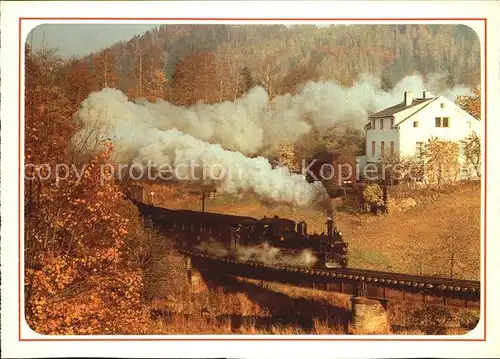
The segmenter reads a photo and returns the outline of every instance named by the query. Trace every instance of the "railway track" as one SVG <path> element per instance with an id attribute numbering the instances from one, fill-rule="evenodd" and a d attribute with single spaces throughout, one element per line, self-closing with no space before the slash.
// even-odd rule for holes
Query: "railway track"
<path id="1" fill-rule="evenodd" d="M 313 288 L 385 300 L 399 300 L 431 304 L 467 307 L 479 307 L 481 287 L 479 281 L 462 280 L 388 272 L 362 269 L 348 268 L 319 269 L 292 267 L 281 265 L 271 265 L 259 262 L 248 262 L 226 257 L 219 257 L 186 249 L 180 249 L 181 253 L 191 258 L 193 266 L 203 270 L 211 270 L 230 275 L 235 275 L 257 279 L 274 281 L 304 286 L 308 285 Z"/>

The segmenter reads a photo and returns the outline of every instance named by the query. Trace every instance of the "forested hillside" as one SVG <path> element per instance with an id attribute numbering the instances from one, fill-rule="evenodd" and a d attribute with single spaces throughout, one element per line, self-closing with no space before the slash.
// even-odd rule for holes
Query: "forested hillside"
<path id="1" fill-rule="evenodd" d="M 299 85 L 309 80 L 333 80 L 344 86 L 351 86 L 361 73 L 370 73 L 381 79 L 382 87 L 389 90 L 406 75 L 418 73 L 425 77 L 433 73 L 443 74 L 443 86 L 465 85 L 473 87 L 480 83 L 480 44 L 476 35 L 470 28 L 460 25 L 342 25 L 323 27 L 308 25 L 295 26 L 275 25 L 269 26 L 251 25 L 162 25 L 126 42 L 120 42 L 101 52 L 91 54 L 83 59 L 71 60 L 61 70 L 77 100 L 83 100 L 90 91 L 100 89 L 106 86 L 118 88 L 131 97 L 164 98 L 177 105 L 191 105 L 200 100 L 209 103 L 234 100 L 254 85 L 260 85 L 265 88 L 270 98 L 287 93 L 294 93 Z"/>
<path id="2" fill-rule="evenodd" d="M 270 313 L 251 303 L 251 296 L 218 292 L 190 293 L 185 287 L 185 268 L 173 250 L 174 239 L 158 233 L 140 218 L 134 205 L 123 197 L 124 182 L 116 181 L 122 164 L 167 165 L 175 158 L 179 167 L 195 159 L 212 166 L 222 164 L 243 169 L 244 181 L 221 181 L 208 177 L 225 194 L 250 194 L 258 197 L 261 204 L 278 204 L 292 208 L 301 207 L 321 222 L 326 208 L 313 212 L 314 205 L 332 205 L 324 186 L 307 182 L 305 177 L 271 166 L 271 156 L 295 172 L 300 159 L 322 159 L 339 164 L 350 164 L 364 145 L 362 125 L 375 104 L 391 105 L 394 99 L 389 92 L 376 93 L 361 85 L 349 92 L 336 85 L 350 87 L 363 72 L 380 78 L 385 90 L 393 87 L 407 74 L 418 73 L 424 77 L 441 74 L 442 88 L 462 84 L 473 88 L 479 83 L 480 57 L 478 40 L 471 30 L 462 26 L 295 26 L 163 25 L 150 32 L 81 59 L 62 60 L 51 48 L 35 52 L 27 45 L 25 54 L 24 203 L 24 309 L 28 325 L 36 332 L 44 334 L 144 334 L 227 333 L 233 330 L 230 324 L 224 327 L 212 323 L 220 315 L 248 315 L 250 307 L 259 315 Z M 189 327 L 183 323 L 165 324 L 163 317 L 155 317 L 153 298 L 180 305 L 180 314 L 190 314 Z M 481 114 L 480 89 L 474 88 L 474 95 L 456 98 L 458 103 L 479 119 Z M 155 100 L 164 99 L 176 105 L 190 106 L 198 102 L 216 103 L 241 97 L 238 101 L 215 106 L 200 104 L 188 109 Z M 294 305 L 289 313 L 299 313 L 321 324 L 315 311 L 303 310 Z M 294 327 L 275 327 L 262 332 L 291 334 Z M 131 99 L 145 97 L 154 103 L 131 103 L 124 94 L 112 88 L 120 90 Z M 310 80 L 335 80 L 329 84 L 311 83 L 299 91 L 301 84 Z M 326 325 L 307 331 L 314 333 L 332 333 Z M 407 84 L 393 91 L 399 100 Z M 390 242 L 400 246 L 404 233 Z M 251 328 L 240 332 L 256 334 L 255 328 Z M 472 231 L 460 227 L 461 233 L 476 233 Z M 367 253 L 361 244 L 357 253 Z M 298 92 L 297 96 L 276 96 Z M 336 185 L 333 178 L 325 187 Z M 433 231 L 440 226 L 425 226 Z M 159 189 L 154 198 L 162 198 Z M 357 213 L 350 220 L 359 221 Z M 369 241 L 362 242 L 385 248 Z"/>

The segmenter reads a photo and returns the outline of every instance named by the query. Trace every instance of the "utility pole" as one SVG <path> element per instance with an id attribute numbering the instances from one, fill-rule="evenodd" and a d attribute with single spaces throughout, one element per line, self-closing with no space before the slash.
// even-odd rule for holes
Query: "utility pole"
<path id="1" fill-rule="evenodd" d="M 205 210 L 205 192 L 203 189 L 201 199 L 202 203 L 201 210 L 203 213 Z"/>

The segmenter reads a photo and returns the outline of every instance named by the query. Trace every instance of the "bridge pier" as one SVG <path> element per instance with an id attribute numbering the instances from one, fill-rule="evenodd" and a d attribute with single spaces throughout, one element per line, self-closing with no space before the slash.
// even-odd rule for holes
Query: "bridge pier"
<path id="1" fill-rule="evenodd" d="M 351 298 L 352 308 L 352 325 L 353 329 L 356 334 L 383 334 L 388 332 L 390 327 L 388 322 L 388 318 L 386 310 L 386 303 L 381 301 L 360 296 L 354 296 Z"/>
<path id="2" fill-rule="evenodd" d="M 187 256 L 185 258 L 186 272 L 187 280 L 189 288 L 191 292 L 203 292 L 208 289 L 206 284 L 200 272 L 196 269 L 192 267 L 191 257 Z"/>

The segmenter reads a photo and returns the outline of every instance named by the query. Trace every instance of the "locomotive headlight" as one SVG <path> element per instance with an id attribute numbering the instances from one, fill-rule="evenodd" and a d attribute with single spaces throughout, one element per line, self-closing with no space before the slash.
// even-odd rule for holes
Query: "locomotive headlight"
<path id="1" fill-rule="evenodd" d="M 342 232 L 338 232 L 338 235 L 342 236 L 343 235 Z"/>

